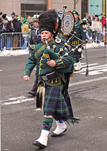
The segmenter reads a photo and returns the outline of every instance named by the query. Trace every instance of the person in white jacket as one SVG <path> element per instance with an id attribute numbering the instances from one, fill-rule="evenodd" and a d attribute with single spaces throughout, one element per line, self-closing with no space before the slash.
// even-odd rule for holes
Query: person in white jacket
<path id="1" fill-rule="evenodd" d="M 102 41 L 102 28 L 101 17 L 97 15 L 95 15 L 95 18 L 92 22 L 92 26 L 90 28 L 92 29 L 93 33 L 93 38 L 94 42 L 99 43 Z"/>
<path id="2" fill-rule="evenodd" d="M 102 40 L 103 42 L 103 34 L 102 29 L 102 25 L 101 18 L 102 20 L 101 16 L 98 16 L 98 24 L 97 37 L 97 41 L 98 45 Z"/>
<path id="3" fill-rule="evenodd" d="M 92 38 L 95 43 L 96 41 L 97 32 L 98 26 L 98 15 L 95 15 L 93 21 L 92 19 L 92 24 L 90 28 L 92 29 L 93 33 Z"/>

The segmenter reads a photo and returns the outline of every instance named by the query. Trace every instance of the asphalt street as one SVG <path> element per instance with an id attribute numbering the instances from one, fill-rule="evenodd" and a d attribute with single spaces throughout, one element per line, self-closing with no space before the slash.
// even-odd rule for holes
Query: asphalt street
<path id="1" fill-rule="evenodd" d="M 89 75 L 85 77 L 86 69 L 86 61 L 85 50 L 83 50 L 84 58 L 81 62 L 83 67 L 81 71 L 74 72 L 74 76 L 70 78 L 69 91 L 70 96 L 75 117 L 80 118 L 79 124 L 71 125 L 73 124 L 67 124 L 67 132 L 60 137 L 56 138 L 52 138 L 51 135 L 52 131 L 56 128 L 55 121 L 54 121 L 51 129 L 49 137 L 48 146 L 42 150 L 47 151 L 107 151 L 107 51 L 106 47 L 101 48 L 87 49 L 88 59 L 88 63 Z M 27 94 L 27 91 L 31 90 L 35 77 L 35 68 L 31 75 L 30 81 L 26 82 L 22 79 L 25 66 L 27 59 L 30 55 L 23 55 L 21 56 L 0 57 L 0 83 L 1 89 L 0 87 L 1 109 L 1 151 L 36 151 L 41 150 L 37 147 L 32 145 L 32 142 L 40 136 L 42 126 L 42 122 L 43 114 L 41 110 L 37 110 L 35 103 L 35 97 L 32 97 Z"/>

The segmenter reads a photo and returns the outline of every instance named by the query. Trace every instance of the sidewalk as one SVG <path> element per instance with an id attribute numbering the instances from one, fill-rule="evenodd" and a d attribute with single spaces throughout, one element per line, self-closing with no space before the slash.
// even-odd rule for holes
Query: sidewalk
<path id="1" fill-rule="evenodd" d="M 0 52 L 0 56 L 15 56 L 20 55 L 29 54 L 29 53 L 28 49 L 24 50 L 26 49 L 22 50 L 15 50 L 11 51 L 7 50 L 2 50 L 4 51 Z M 87 43 L 86 45 L 86 49 L 95 48 L 100 47 L 104 47 L 104 45 L 105 47 L 104 42 L 99 43 L 101 44 L 93 43 Z"/>

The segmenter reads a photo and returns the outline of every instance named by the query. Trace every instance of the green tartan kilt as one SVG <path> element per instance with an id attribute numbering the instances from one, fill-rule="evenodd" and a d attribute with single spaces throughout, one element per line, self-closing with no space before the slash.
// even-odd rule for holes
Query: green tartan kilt
<path id="1" fill-rule="evenodd" d="M 68 106 L 67 105 L 65 101 L 64 97 L 62 93 L 63 89 L 63 85 L 54 87 L 47 86 L 46 89 L 45 95 L 44 108 L 44 115 L 52 115 L 55 119 L 60 120 L 65 119 L 65 121 L 68 120 L 70 115 L 69 114 Z"/>

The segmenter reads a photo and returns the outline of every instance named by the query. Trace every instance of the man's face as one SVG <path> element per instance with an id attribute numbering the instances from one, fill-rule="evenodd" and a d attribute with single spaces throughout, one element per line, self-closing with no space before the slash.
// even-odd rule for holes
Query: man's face
<path id="1" fill-rule="evenodd" d="M 35 27 L 38 28 L 39 28 L 39 26 L 38 22 L 35 22 Z"/>
<path id="2" fill-rule="evenodd" d="M 98 17 L 95 17 L 95 21 L 99 20 L 98 19 Z"/>
<path id="3" fill-rule="evenodd" d="M 78 16 L 79 15 L 75 14 L 74 15 L 75 20 L 78 20 Z"/>
<path id="4" fill-rule="evenodd" d="M 88 15 L 86 15 L 86 19 L 88 19 Z"/>
<path id="5" fill-rule="evenodd" d="M 27 20 L 30 20 L 31 18 L 31 16 L 29 16 L 28 15 Z"/>
<path id="6" fill-rule="evenodd" d="M 47 43 L 44 41 L 47 40 L 47 42 L 51 41 L 53 38 L 53 34 L 49 31 L 45 31 L 47 30 L 41 32 L 41 39 L 43 43 Z"/>

